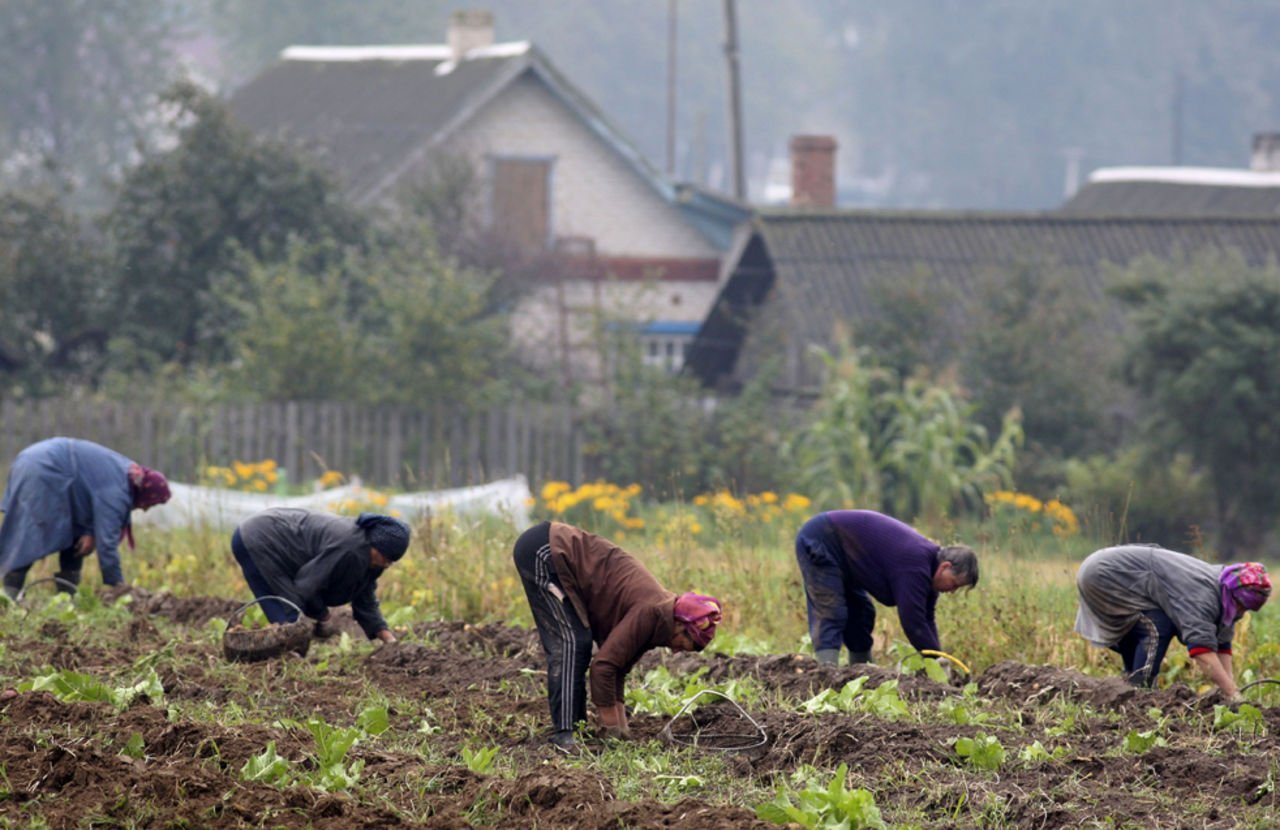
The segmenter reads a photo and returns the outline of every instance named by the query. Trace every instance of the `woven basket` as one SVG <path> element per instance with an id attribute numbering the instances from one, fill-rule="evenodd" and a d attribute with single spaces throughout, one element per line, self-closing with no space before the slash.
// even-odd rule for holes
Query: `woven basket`
<path id="1" fill-rule="evenodd" d="M 282 656 L 290 652 L 303 656 L 307 655 L 312 637 L 313 624 L 303 616 L 301 610 L 291 601 L 279 596 L 267 596 L 258 598 L 244 605 L 231 615 L 228 626 L 223 636 L 223 649 L 225 658 L 232 662 L 258 662 Z M 292 607 L 299 615 L 299 619 L 291 623 L 270 625 L 264 628 L 246 628 L 240 624 L 241 617 L 248 608 L 266 599 L 276 600 Z"/>

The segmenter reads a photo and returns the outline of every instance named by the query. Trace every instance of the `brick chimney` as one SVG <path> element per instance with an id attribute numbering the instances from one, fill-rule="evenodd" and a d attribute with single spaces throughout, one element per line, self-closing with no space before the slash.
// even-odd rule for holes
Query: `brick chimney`
<path id="1" fill-rule="evenodd" d="M 833 136 L 822 135 L 792 135 L 789 145 L 791 163 L 792 207 L 811 208 L 834 208 L 836 203 L 835 186 L 835 153 L 837 144 Z"/>
<path id="2" fill-rule="evenodd" d="M 1253 138 L 1253 145 L 1250 168 L 1254 171 L 1273 172 L 1280 172 L 1280 133 L 1274 132 L 1267 133 L 1256 133 Z"/>
<path id="3" fill-rule="evenodd" d="M 456 10 L 450 16 L 447 34 L 447 41 L 454 61 L 460 61 L 472 49 L 490 46 L 494 43 L 494 15 L 488 10 Z"/>

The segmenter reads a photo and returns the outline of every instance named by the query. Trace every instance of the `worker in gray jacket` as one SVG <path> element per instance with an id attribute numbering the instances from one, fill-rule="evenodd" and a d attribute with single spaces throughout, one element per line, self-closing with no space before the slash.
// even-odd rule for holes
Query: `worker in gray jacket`
<path id="1" fill-rule="evenodd" d="M 376 594 L 377 581 L 383 572 L 404 555 L 410 540 L 410 528 L 405 522 L 390 516 L 362 512 L 356 519 L 298 508 L 270 508 L 249 518 L 234 531 L 230 546 L 255 597 L 280 596 L 295 604 L 315 622 L 315 635 L 324 638 L 335 633 L 329 608 L 351 603 L 354 618 L 369 638 L 393 643 L 396 639 L 382 616 Z M 293 622 L 298 614 L 272 599 L 261 602 L 262 610 L 271 623 Z"/>
<path id="2" fill-rule="evenodd" d="M 1233 674 L 1231 648 L 1234 626 L 1247 610 L 1258 611 L 1270 595 L 1270 580 L 1265 568 L 1259 563 L 1211 564 L 1187 555 L 1151 545 L 1126 545 L 1098 550 L 1084 560 L 1077 575 L 1079 605 L 1075 630 L 1097 646 L 1109 648 L 1122 656 L 1126 678 L 1135 685 L 1153 687 L 1171 639 L 1176 636 L 1188 649 L 1193 660 L 1230 700 L 1239 697 Z"/>

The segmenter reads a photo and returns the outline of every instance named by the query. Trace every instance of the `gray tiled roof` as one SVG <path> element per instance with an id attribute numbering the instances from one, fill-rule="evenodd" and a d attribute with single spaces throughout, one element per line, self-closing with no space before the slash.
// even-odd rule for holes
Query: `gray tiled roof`
<path id="1" fill-rule="evenodd" d="M 1202 216 L 1225 215 L 1280 216 L 1280 187 L 1243 187 L 1227 185 L 1194 184 L 1163 181 L 1106 181 L 1088 183 L 1059 209 L 1070 214 L 1160 216 Z"/>
<path id="2" fill-rule="evenodd" d="M 359 200 L 392 175 L 411 153 L 435 140 L 455 119 L 527 66 L 526 55 L 462 60 L 447 74 L 436 74 L 443 61 L 427 59 L 335 61 L 286 59 L 279 61 L 232 94 L 229 103 L 237 119 L 255 131 L 277 135 L 305 144 L 333 166 L 352 198 Z"/>
<path id="3" fill-rule="evenodd" d="M 1048 213 L 909 212 L 863 211 L 798 212 L 762 211 L 745 231 L 752 238 L 740 247 L 737 261 L 728 265 L 729 276 L 687 358 L 688 369 L 709 384 L 722 382 L 728 373 L 750 374 L 750 367 L 735 367 L 751 327 L 746 321 L 764 316 L 780 323 L 787 336 L 826 344 L 837 320 L 855 320 L 874 313 L 870 284 L 923 268 L 966 293 L 984 272 L 1019 264 L 1046 264 L 1078 276 L 1081 289 L 1101 300 L 1103 263 L 1122 265 L 1145 253 L 1164 257 L 1179 251 L 1189 253 L 1206 247 L 1235 248 L 1255 265 L 1280 256 L 1280 218 L 1085 217 Z"/>

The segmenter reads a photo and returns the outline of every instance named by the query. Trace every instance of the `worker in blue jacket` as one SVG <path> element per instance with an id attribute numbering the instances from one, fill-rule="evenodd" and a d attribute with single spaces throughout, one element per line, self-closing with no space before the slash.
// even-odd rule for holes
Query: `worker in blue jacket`
<path id="1" fill-rule="evenodd" d="M 105 585 L 123 584 L 124 579 L 118 550 L 121 539 L 127 539 L 132 547 L 131 511 L 165 503 L 171 495 L 165 475 L 140 465 L 112 450 L 89 441 L 56 436 L 36 443 L 21 451 L 12 464 L 0 509 L 6 515 L 0 527 L 0 569 L 5 593 L 13 600 L 20 595 L 32 564 L 55 551 L 59 554 L 58 588 L 71 592 L 80 582 L 83 559 L 96 551 Z"/>
<path id="2" fill-rule="evenodd" d="M 848 648 L 850 663 L 871 662 L 875 613 L 872 598 L 886 606 L 896 606 L 904 634 L 917 650 L 941 650 L 934 612 L 939 594 L 977 585 L 979 574 L 976 552 L 964 545 L 941 546 L 895 518 L 870 510 L 839 510 L 818 514 L 801 527 L 796 539 L 796 557 L 805 585 L 810 634 L 818 662 L 837 664 L 842 645 Z"/>

